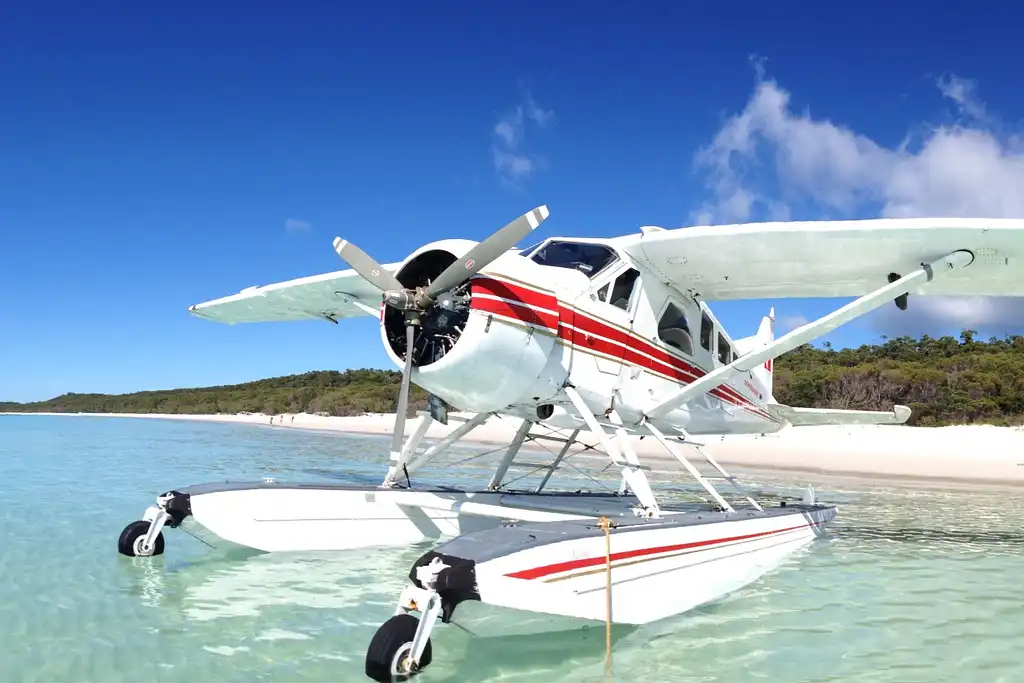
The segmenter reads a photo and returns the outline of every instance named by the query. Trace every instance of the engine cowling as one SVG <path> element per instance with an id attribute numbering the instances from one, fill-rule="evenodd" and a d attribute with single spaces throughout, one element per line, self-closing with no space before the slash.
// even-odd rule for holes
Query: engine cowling
<path id="1" fill-rule="evenodd" d="M 412 381 L 461 411 L 480 412 L 541 405 L 554 396 L 564 384 L 569 366 L 569 349 L 558 343 L 559 306 L 549 269 L 540 266 L 512 251 L 499 257 L 471 279 L 442 294 L 424 317 L 414 336 Z M 466 240 L 443 240 L 425 246 L 410 255 L 395 275 L 407 289 L 427 284 L 476 243 Z M 389 357 L 400 369 L 404 363 L 406 342 L 404 313 L 385 306 L 381 323 L 382 339 Z"/>

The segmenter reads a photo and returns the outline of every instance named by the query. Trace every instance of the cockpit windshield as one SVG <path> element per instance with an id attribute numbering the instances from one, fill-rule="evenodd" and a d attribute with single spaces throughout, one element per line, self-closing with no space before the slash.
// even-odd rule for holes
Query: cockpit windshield
<path id="1" fill-rule="evenodd" d="M 529 258 L 540 265 L 576 269 L 591 278 L 617 259 L 616 253 L 610 247 L 600 244 L 553 240 L 531 248 Z"/>
<path id="2" fill-rule="evenodd" d="M 519 254 L 524 257 L 527 257 L 539 247 L 543 244 L 543 241 L 534 243 L 520 251 Z"/>

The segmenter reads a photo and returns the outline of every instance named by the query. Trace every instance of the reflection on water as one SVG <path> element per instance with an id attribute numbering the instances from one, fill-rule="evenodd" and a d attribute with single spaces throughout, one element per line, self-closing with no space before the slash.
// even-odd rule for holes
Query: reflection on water
<path id="1" fill-rule="evenodd" d="M 181 681 L 361 681 L 364 650 L 377 626 L 391 614 L 412 563 L 426 548 L 277 555 L 212 550 L 175 530 L 168 531 L 168 554 L 158 558 L 121 558 L 114 551 L 117 532 L 165 488 L 206 480 L 273 477 L 310 479 L 309 472 L 350 480 L 377 481 L 384 468 L 386 441 L 228 426 L 54 418 L 45 428 L 0 433 L 0 476 L 10 483 L 0 515 L 0 681 L 96 682 Z M 1024 565 L 1024 508 L 1016 491 L 943 491 L 815 481 L 819 498 L 841 502 L 831 533 L 750 586 L 714 604 L 658 624 L 615 634 L 612 680 L 848 682 L 1024 682 L 1024 593 L 1019 584 Z M 451 625 L 435 630 L 433 664 L 419 679 L 424 683 L 489 681 L 574 683 L 604 680 L 604 630 L 478 641 Z M 753 483 L 761 490 L 799 498 L 801 481 L 757 474 Z M 488 471 L 485 464 L 467 460 L 450 469 L 451 476 L 477 485 Z M 423 472 L 424 484 L 441 475 Z"/>
<path id="2" fill-rule="evenodd" d="M 260 554 L 238 562 L 225 562 L 210 566 L 198 564 L 175 574 L 174 580 L 180 587 L 180 609 L 188 619 L 202 621 L 243 616 L 260 617 L 279 606 L 334 610 L 350 610 L 369 605 L 393 608 L 413 562 L 430 548 L 425 546 L 388 552 L 349 551 L 314 553 Z"/>
<path id="3" fill-rule="evenodd" d="M 910 527 L 892 528 L 842 526 L 843 537 L 848 539 L 857 538 L 867 540 L 878 540 L 902 543 L 923 543 L 932 548 L 945 545 L 960 551 L 981 550 L 988 552 L 1007 552 L 1013 554 L 1020 554 L 1024 548 L 1024 532 L 1017 531 L 969 530 L 934 529 Z"/>

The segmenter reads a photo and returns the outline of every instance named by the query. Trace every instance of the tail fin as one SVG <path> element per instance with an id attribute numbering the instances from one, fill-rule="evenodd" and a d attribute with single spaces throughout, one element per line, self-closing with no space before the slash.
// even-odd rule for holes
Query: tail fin
<path id="1" fill-rule="evenodd" d="M 774 341 L 775 337 L 774 327 L 775 319 L 774 307 L 772 307 L 767 316 L 763 317 L 757 332 L 754 336 L 739 339 L 735 343 L 737 350 L 742 354 L 758 349 Z M 750 371 L 754 379 L 763 388 L 766 398 L 773 401 L 773 360 L 769 359 L 762 365 Z"/>

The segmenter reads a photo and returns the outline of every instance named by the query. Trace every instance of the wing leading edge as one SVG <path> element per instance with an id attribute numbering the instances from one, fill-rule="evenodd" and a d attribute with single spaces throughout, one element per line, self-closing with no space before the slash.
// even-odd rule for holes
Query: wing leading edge
<path id="1" fill-rule="evenodd" d="M 706 300 L 861 296 L 885 284 L 890 274 L 901 275 L 954 250 L 969 250 L 974 256 L 974 266 L 922 288 L 921 295 L 1024 296 L 1024 219 L 909 218 L 891 219 L 758 223 L 645 231 L 616 240 L 618 246 L 680 290 L 693 290 Z"/>
<path id="2" fill-rule="evenodd" d="M 381 292 L 352 269 L 310 276 L 262 286 L 248 288 L 236 294 L 193 305 L 188 311 L 198 317 L 224 323 L 264 322 L 326 319 L 336 323 L 338 319 L 377 314 L 381 301 Z M 383 266 L 393 274 L 400 264 L 394 263 Z"/>

